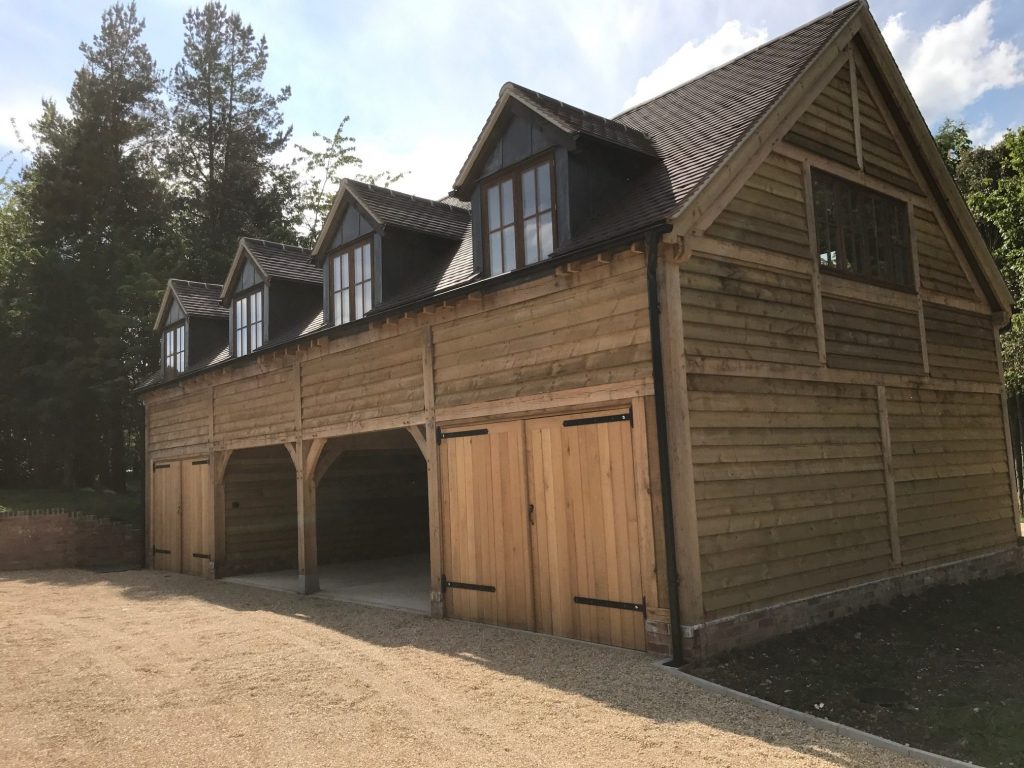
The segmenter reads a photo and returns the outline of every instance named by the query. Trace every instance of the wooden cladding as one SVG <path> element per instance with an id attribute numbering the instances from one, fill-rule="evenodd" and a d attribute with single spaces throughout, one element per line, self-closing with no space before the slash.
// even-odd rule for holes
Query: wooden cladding
<path id="1" fill-rule="evenodd" d="M 612 259 L 595 260 L 575 266 L 572 273 L 549 276 L 450 308 L 339 337 L 289 355 L 274 356 L 188 380 L 184 396 L 168 388 L 147 395 L 151 422 L 148 436 L 151 454 L 158 459 L 194 447 L 242 448 L 294 440 L 295 432 L 336 434 L 422 422 L 426 408 L 425 370 L 435 376 L 434 402 L 448 413 L 488 402 L 622 385 L 634 389 L 650 386 L 650 350 L 643 262 L 639 255 L 623 253 Z M 434 342 L 429 349 L 424 346 L 423 327 L 430 327 Z"/>
<path id="2" fill-rule="evenodd" d="M 798 120 L 786 136 L 788 142 L 828 158 L 854 167 L 858 165 L 850 71 L 849 67 L 843 67 Z"/>
<path id="3" fill-rule="evenodd" d="M 876 387 L 752 378 L 691 375 L 688 382 L 705 608 L 709 617 L 731 614 L 802 594 L 828 589 L 887 572 L 892 563 Z"/>
<path id="4" fill-rule="evenodd" d="M 681 273 L 681 293 L 686 353 L 690 358 L 731 359 L 818 366 L 817 335 L 811 281 L 808 277 L 746 263 L 739 263 L 696 252 Z"/>
<path id="5" fill-rule="evenodd" d="M 1001 381 L 998 357 L 991 319 L 985 316 L 932 304 L 926 302 L 923 308 L 931 374 L 934 378 L 997 383 Z"/>
<path id="6" fill-rule="evenodd" d="M 1008 463 L 1004 445 L 998 438 L 1004 429 L 1000 395 L 887 388 L 899 528 L 905 565 L 925 564 L 951 557 L 964 557 L 1011 542 L 1017 533 L 1010 511 Z"/>
<path id="7" fill-rule="evenodd" d="M 225 563 L 218 563 L 218 576 L 297 568 L 298 531 L 295 469 L 289 455 L 281 445 L 236 451 L 232 454 L 224 478 L 225 510 Z"/>
<path id="8" fill-rule="evenodd" d="M 822 298 L 828 367 L 834 368 L 921 376 L 924 372 L 918 313 L 826 295 Z"/>

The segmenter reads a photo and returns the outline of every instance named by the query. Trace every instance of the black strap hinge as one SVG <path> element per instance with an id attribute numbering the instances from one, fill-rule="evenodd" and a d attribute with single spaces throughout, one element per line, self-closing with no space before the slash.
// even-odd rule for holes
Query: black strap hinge
<path id="1" fill-rule="evenodd" d="M 210 554 L 193 553 L 191 557 L 196 558 L 210 560 L 211 558 Z"/>
<path id="2" fill-rule="evenodd" d="M 172 551 L 167 549 L 161 549 L 154 546 L 153 549 L 153 555 L 159 554 L 163 554 L 168 555 L 172 554 Z"/>
<path id="3" fill-rule="evenodd" d="M 647 613 L 646 606 L 646 600 L 645 596 L 641 602 L 621 602 L 587 597 L 575 596 L 574 601 L 576 604 L 640 612 L 646 617 Z"/>
<path id="4" fill-rule="evenodd" d="M 209 464 L 209 459 L 203 459 L 199 460 L 194 460 L 190 463 L 194 466 L 199 465 L 205 465 Z"/>
<path id="5" fill-rule="evenodd" d="M 628 412 L 603 416 L 587 417 L 563 420 L 563 427 L 573 427 L 599 424 L 603 423 L 627 421 L 633 426 L 633 418 L 632 407 Z"/>
<path id="6" fill-rule="evenodd" d="M 449 589 L 459 589 L 495 593 L 497 587 L 490 585 L 485 585 L 451 581 L 447 580 L 446 576 L 442 574 L 441 581 L 442 594 Z"/>
<path id="7" fill-rule="evenodd" d="M 437 436 L 438 444 L 440 444 L 441 440 L 448 439 L 486 435 L 489 433 L 486 428 L 460 431 L 445 432 L 438 428 L 437 431 Z"/>

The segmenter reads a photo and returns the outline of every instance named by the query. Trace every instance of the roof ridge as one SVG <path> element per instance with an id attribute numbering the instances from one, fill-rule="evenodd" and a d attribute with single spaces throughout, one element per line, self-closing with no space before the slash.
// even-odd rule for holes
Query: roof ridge
<path id="1" fill-rule="evenodd" d="M 620 118 L 654 102 L 682 88 L 690 85 L 714 73 L 724 69 L 770 46 L 832 16 L 844 11 L 855 5 L 864 7 L 868 5 L 866 0 L 850 0 L 797 27 L 775 37 L 713 68 L 701 73 L 631 107 L 615 115 L 613 119 L 618 123 Z"/>
<path id="2" fill-rule="evenodd" d="M 308 249 L 298 245 L 284 243 L 248 236 L 243 236 L 242 240 L 260 244 L 264 246 L 274 247 L 286 251 L 292 251 L 301 254 L 306 254 L 310 252 Z"/>
<path id="3" fill-rule="evenodd" d="M 511 86 L 516 89 L 524 91 L 528 94 L 550 100 L 557 103 L 559 106 L 585 113 L 592 116 L 597 119 L 609 123 L 613 123 L 617 126 L 625 130 L 632 132 L 650 142 L 650 137 L 642 131 L 625 123 L 620 122 L 617 117 L 608 117 L 567 102 L 555 97 L 527 87 L 509 80 L 503 87 Z"/>
<path id="4" fill-rule="evenodd" d="M 394 189 L 349 178 L 344 178 L 344 182 L 350 182 L 361 187 L 374 190 L 388 194 L 393 197 L 400 197 L 419 202 L 427 203 L 432 206 L 442 206 L 446 208 L 450 208 L 456 211 L 465 212 L 466 209 L 456 205 L 433 199 Z"/>
<path id="5" fill-rule="evenodd" d="M 199 286 L 218 289 L 222 288 L 224 284 L 218 284 L 181 278 L 172 278 L 168 279 L 173 283 L 184 284 L 191 286 Z"/>

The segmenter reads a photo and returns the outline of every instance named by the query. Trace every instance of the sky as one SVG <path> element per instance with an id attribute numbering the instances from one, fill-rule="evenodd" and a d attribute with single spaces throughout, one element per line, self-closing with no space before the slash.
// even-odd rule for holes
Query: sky
<path id="1" fill-rule="evenodd" d="M 612 116 L 631 105 L 654 96 L 832 9 L 839 0 L 507 0 L 498 3 L 474 0 L 232 0 L 226 4 L 269 41 L 268 87 L 275 91 L 288 84 L 293 92 L 283 111 L 297 142 L 308 143 L 314 131 L 331 134 L 345 115 L 365 173 L 406 172 L 396 189 L 437 199 L 449 191 L 505 81 L 513 81 L 601 115 Z M 874 0 L 870 6 L 924 115 L 934 130 L 947 117 L 965 121 L 976 143 L 990 145 L 1007 129 L 1024 123 L 1024 4 L 1018 0 Z M 0 155 L 19 146 L 12 117 L 24 142 L 31 143 L 31 125 L 45 96 L 63 106 L 82 58 L 77 46 L 97 33 L 105 1 L 0 0 L 5 42 L 0 51 Z M 169 71 L 181 56 L 183 14 L 197 3 L 177 0 L 137 0 L 138 12 L 148 22 L 144 37 L 161 70 Z"/>

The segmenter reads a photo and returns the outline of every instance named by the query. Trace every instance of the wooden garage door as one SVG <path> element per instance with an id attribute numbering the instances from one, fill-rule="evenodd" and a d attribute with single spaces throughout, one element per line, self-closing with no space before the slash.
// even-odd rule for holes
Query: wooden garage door
<path id="1" fill-rule="evenodd" d="M 181 510 L 182 528 L 181 535 L 182 547 L 181 564 L 183 572 L 201 576 L 205 574 L 211 556 L 210 552 L 212 512 L 212 487 L 210 481 L 210 466 L 208 460 L 181 461 Z"/>
<path id="2" fill-rule="evenodd" d="M 154 463 L 153 467 L 151 496 L 152 506 L 152 526 L 153 566 L 155 570 L 181 571 L 181 470 L 179 461 Z"/>
<path id="3" fill-rule="evenodd" d="M 523 428 L 521 422 L 480 425 L 444 433 L 441 445 L 444 567 L 446 614 L 452 617 L 521 628 L 533 628 L 533 618 L 529 560 L 529 542 L 525 494 Z"/>
<path id="4" fill-rule="evenodd" d="M 210 483 L 209 462 L 204 459 L 156 462 L 153 467 L 151 499 L 152 507 L 152 527 L 153 569 L 205 575 L 212 541 L 212 487 Z"/>
<path id="5" fill-rule="evenodd" d="M 446 610 L 449 616 L 516 627 L 631 648 L 646 647 L 631 414 L 620 410 L 573 416 L 479 425 L 442 432 L 442 497 Z"/>
<path id="6" fill-rule="evenodd" d="M 542 632 L 630 648 L 645 648 L 644 606 L 630 414 L 619 412 L 526 421 L 529 474 L 529 498 L 534 507 L 533 546 L 535 568 L 536 626 Z"/>

